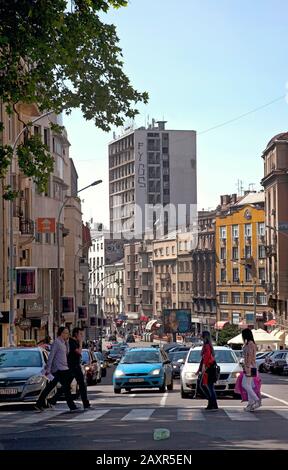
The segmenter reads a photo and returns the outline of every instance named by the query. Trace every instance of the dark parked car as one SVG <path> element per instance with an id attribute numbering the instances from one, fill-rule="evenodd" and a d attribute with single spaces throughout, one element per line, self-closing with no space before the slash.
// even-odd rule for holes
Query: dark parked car
<path id="1" fill-rule="evenodd" d="M 93 355 L 96 354 L 87 349 L 83 349 L 82 352 L 82 364 L 84 367 L 87 385 L 92 385 L 101 382 L 101 366 L 100 362 L 97 357 L 98 356 Z"/>
<path id="2" fill-rule="evenodd" d="M 125 353 L 125 352 L 128 348 L 127 344 L 122 346 L 118 345 L 110 349 L 107 355 L 107 357 L 108 361 L 113 363 L 120 360 Z"/>
<path id="3" fill-rule="evenodd" d="M 20 347 L 16 348 L 0 348 L 0 401 L 36 401 L 39 395 L 45 387 L 47 382 L 47 378 L 44 374 L 45 364 L 47 363 L 48 353 L 43 348 L 37 347 Z"/>
<path id="4" fill-rule="evenodd" d="M 288 351 L 286 350 L 281 350 L 283 351 L 278 351 L 273 357 L 270 364 L 270 371 L 275 374 L 280 374 L 287 373 L 288 371 Z"/>
<path id="5" fill-rule="evenodd" d="M 189 349 L 188 349 L 184 351 L 179 351 L 171 352 L 171 350 L 168 354 L 169 360 L 171 361 L 172 365 L 172 369 L 173 376 L 174 378 L 179 377 L 180 377 L 181 369 L 185 361 L 187 355 L 189 351 Z"/>
<path id="6" fill-rule="evenodd" d="M 274 361 L 281 357 L 282 353 L 286 351 L 275 350 L 277 351 L 273 351 L 265 357 L 265 361 L 263 365 L 263 372 L 274 372 Z"/>

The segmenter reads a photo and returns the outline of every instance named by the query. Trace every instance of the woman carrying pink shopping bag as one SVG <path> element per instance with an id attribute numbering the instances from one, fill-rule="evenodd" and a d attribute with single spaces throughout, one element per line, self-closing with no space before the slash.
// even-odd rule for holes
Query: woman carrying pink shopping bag
<path id="1" fill-rule="evenodd" d="M 256 354 L 257 350 L 252 331 L 248 327 L 242 331 L 242 336 L 244 343 L 243 351 L 244 353 L 244 373 L 242 381 L 242 386 L 247 393 L 248 397 L 248 404 L 244 411 L 253 412 L 261 406 L 261 401 L 253 388 L 254 378 L 257 377 Z"/>

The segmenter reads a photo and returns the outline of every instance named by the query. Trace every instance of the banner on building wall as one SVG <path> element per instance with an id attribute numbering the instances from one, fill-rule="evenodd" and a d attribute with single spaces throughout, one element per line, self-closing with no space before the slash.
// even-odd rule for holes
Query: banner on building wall
<path id="1" fill-rule="evenodd" d="M 87 320 L 88 318 L 88 311 L 87 306 L 82 306 L 78 307 L 78 319 L 81 320 Z"/>
<path id="2" fill-rule="evenodd" d="M 191 331 L 191 310 L 175 309 L 164 309 L 163 312 L 163 317 L 164 333 L 185 333 Z"/>
<path id="3" fill-rule="evenodd" d="M 62 297 L 62 313 L 65 314 L 70 313 L 74 313 L 74 297 Z"/>
<path id="4" fill-rule="evenodd" d="M 105 264 L 112 264 L 116 262 L 121 260 L 124 256 L 124 240 L 105 239 Z"/>
<path id="5" fill-rule="evenodd" d="M 37 218 L 37 232 L 42 233 L 55 233 L 56 231 L 56 222 L 55 218 Z"/>
<path id="6" fill-rule="evenodd" d="M 16 267 L 16 297 L 19 299 L 37 299 L 38 297 L 37 272 L 37 267 Z"/>

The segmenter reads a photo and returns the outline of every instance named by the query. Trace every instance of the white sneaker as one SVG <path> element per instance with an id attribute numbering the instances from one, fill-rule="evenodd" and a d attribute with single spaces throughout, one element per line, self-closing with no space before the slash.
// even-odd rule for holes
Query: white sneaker
<path id="1" fill-rule="evenodd" d="M 248 411 L 246 412 L 251 411 L 252 404 L 248 404 L 244 409 L 244 411 Z"/>
<path id="2" fill-rule="evenodd" d="M 261 404 L 261 400 L 257 400 L 253 405 L 253 411 L 260 407 L 261 407 L 262 403 Z"/>

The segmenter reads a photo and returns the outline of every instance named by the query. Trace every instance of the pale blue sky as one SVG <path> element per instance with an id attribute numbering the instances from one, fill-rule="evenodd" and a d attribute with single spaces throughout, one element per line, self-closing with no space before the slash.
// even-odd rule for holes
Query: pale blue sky
<path id="1" fill-rule="evenodd" d="M 114 23 L 117 27 L 125 63 L 125 71 L 129 76 L 134 87 L 140 91 L 148 91 L 150 97 L 148 105 L 139 107 L 141 114 L 136 119 L 136 126 L 145 125 L 145 115 L 161 120 L 164 115 L 168 129 L 192 129 L 199 132 L 249 111 L 287 93 L 288 71 L 288 3 L 284 0 L 181 0 L 131 0 L 128 7 L 113 11 L 105 17 L 105 21 Z M 288 105 L 285 98 L 261 110 L 226 126 L 197 136 L 198 178 L 198 208 L 216 207 L 221 194 L 237 192 L 237 180 L 242 178 L 245 190 L 250 183 L 255 183 L 255 189 L 260 189 L 260 181 L 263 175 L 262 152 L 270 138 L 277 133 L 288 129 Z M 80 111 L 76 111 L 64 119 L 71 144 L 71 156 L 74 160 L 79 176 L 79 189 L 96 179 L 103 178 L 104 184 L 83 192 L 83 212 L 86 220 L 92 217 L 98 221 L 108 222 L 108 168 L 107 145 L 113 134 L 97 130 L 92 122 L 88 123 L 81 116 Z"/>

